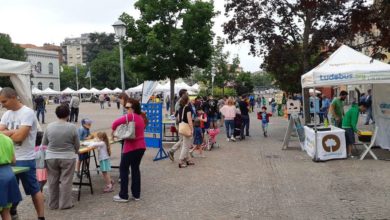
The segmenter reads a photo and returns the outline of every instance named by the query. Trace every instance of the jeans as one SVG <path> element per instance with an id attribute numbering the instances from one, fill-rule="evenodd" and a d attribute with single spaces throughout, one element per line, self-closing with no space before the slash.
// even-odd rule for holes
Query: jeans
<path id="1" fill-rule="evenodd" d="M 75 122 L 77 123 L 78 119 L 79 112 L 79 108 L 73 108 L 72 106 L 70 113 L 70 122 L 74 121 Z"/>
<path id="2" fill-rule="evenodd" d="M 100 101 L 100 105 L 101 109 L 104 109 L 104 101 Z"/>
<path id="3" fill-rule="evenodd" d="M 370 120 L 370 119 L 374 122 L 372 111 L 372 107 L 369 107 L 367 110 L 367 115 L 366 119 L 365 124 L 369 124 Z"/>
<path id="4" fill-rule="evenodd" d="M 140 198 L 141 186 L 141 176 L 139 167 L 143 156 L 145 151 L 145 149 L 138 149 L 140 150 L 131 151 L 127 153 L 122 154 L 120 165 L 120 179 L 121 179 L 119 196 L 123 199 L 129 199 L 128 189 L 129 181 L 129 166 L 131 169 L 131 188 L 132 196 L 135 198 Z"/>
<path id="5" fill-rule="evenodd" d="M 246 136 L 249 136 L 249 130 L 250 122 L 249 115 L 242 115 L 242 122 L 241 137 L 244 138 L 244 130 L 246 134 Z"/>
<path id="6" fill-rule="evenodd" d="M 36 112 L 38 121 L 39 121 L 39 115 L 42 115 L 42 123 L 45 123 L 45 108 L 37 108 Z"/>
<path id="7" fill-rule="evenodd" d="M 233 134 L 234 136 L 234 128 L 235 130 L 234 120 L 225 120 L 225 124 L 227 137 L 228 138 L 230 139 Z"/>

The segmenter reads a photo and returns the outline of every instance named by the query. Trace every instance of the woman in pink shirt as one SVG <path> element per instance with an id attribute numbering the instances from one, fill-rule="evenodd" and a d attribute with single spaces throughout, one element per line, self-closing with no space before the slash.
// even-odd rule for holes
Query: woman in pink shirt
<path id="1" fill-rule="evenodd" d="M 234 120 L 236 113 L 236 107 L 235 107 L 233 99 L 229 98 L 225 104 L 220 110 L 220 111 L 224 117 L 225 121 L 226 131 L 227 137 L 227 141 L 235 141 L 235 139 L 233 135 L 235 127 L 234 126 Z"/>
<path id="2" fill-rule="evenodd" d="M 127 115 L 129 122 L 134 120 L 135 124 L 135 139 L 128 139 L 124 140 L 120 165 L 120 173 L 121 185 L 119 195 L 114 196 L 114 202 L 129 202 L 128 188 L 128 184 L 129 166 L 131 169 L 131 190 L 134 201 L 140 199 L 141 182 L 140 171 L 139 167 L 143 156 L 146 149 L 146 145 L 144 137 L 145 122 L 142 116 L 141 107 L 140 103 L 136 100 L 129 97 L 126 101 L 125 107 L 128 111 Z M 113 122 L 112 126 L 112 130 L 115 131 L 118 126 L 126 123 L 126 116 L 124 115 Z"/>

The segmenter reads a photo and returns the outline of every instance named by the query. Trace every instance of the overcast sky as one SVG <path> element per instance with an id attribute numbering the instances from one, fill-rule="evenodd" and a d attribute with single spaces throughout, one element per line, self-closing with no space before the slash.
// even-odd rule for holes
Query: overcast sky
<path id="1" fill-rule="evenodd" d="M 112 24 L 116 21 L 121 13 L 125 12 L 135 16 L 140 15 L 133 7 L 135 0 L 68 0 L 64 1 L 60 0 L 33 0 L 9 0 L 1 3 L 0 12 L 0 32 L 9 34 L 15 43 L 31 43 L 39 46 L 45 43 L 54 43 L 58 45 L 67 37 L 78 37 L 81 33 L 98 32 L 113 32 Z M 230 52 L 232 56 L 239 55 L 241 62 L 241 66 L 247 71 L 255 71 L 260 69 L 261 59 L 248 55 L 249 49 L 249 44 L 243 44 L 241 45 L 227 45 L 226 50 Z M 215 6 L 216 10 L 221 11 L 221 15 L 215 18 L 215 25 L 213 29 L 217 36 L 223 36 L 222 25 L 226 19 L 223 14 L 224 10 L 224 0 L 215 0 Z"/>

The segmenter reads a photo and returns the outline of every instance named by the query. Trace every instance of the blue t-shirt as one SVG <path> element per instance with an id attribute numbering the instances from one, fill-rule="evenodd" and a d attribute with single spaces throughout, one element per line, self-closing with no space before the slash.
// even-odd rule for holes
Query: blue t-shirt
<path id="1" fill-rule="evenodd" d="M 263 124 L 267 124 L 268 123 L 267 120 L 267 113 L 265 112 L 260 113 L 262 114 L 262 122 Z"/>
<path id="2" fill-rule="evenodd" d="M 79 137 L 80 140 L 82 141 L 86 139 L 90 134 L 90 130 L 85 128 L 86 127 L 81 126 L 78 131 Z"/>

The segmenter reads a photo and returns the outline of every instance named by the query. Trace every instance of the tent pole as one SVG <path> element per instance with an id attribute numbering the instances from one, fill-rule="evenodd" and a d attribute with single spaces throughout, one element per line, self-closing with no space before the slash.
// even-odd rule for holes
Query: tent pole
<path id="1" fill-rule="evenodd" d="M 313 94 L 313 104 L 314 110 L 313 108 L 314 114 L 314 125 L 315 139 L 315 143 L 314 141 L 315 147 L 315 151 L 313 160 L 316 161 L 318 161 L 318 156 L 317 143 L 318 145 L 317 140 L 318 135 L 317 132 L 317 122 L 316 117 L 317 119 L 316 104 L 316 88 L 314 85 L 313 91 L 314 89 Z"/>

